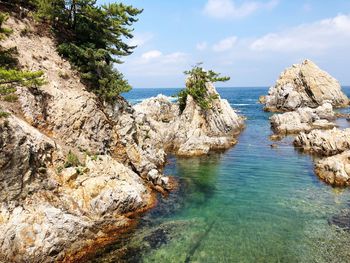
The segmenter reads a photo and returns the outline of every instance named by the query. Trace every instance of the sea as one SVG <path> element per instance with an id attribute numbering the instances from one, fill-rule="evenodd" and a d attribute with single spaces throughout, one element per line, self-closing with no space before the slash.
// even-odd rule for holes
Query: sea
<path id="1" fill-rule="evenodd" d="M 160 196 L 156 207 L 141 217 L 137 228 L 121 236 L 117 242 L 98 252 L 90 262 L 249 262 L 350 262 L 350 191 L 346 188 L 336 188 L 322 182 L 314 173 L 312 156 L 302 153 L 292 146 L 293 136 L 289 136 L 279 142 L 273 142 L 268 138 L 272 134 L 269 121 L 271 114 L 263 111 L 263 106 L 257 102 L 260 95 L 267 94 L 268 87 L 254 88 L 218 88 L 221 97 L 227 99 L 232 107 L 246 117 L 246 127 L 239 137 L 237 145 L 227 151 L 212 153 L 202 157 L 190 158 L 180 158 L 169 156 L 163 173 L 176 177 L 179 183 L 178 189 L 165 196 Z M 123 96 L 132 104 L 140 102 L 144 99 L 161 94 L 173 97 L 179 89 L 135 89 Z M 342 128 L 350 127 L 350 123 L 345 119 L 338 119 L 338 125 Z M 344 92 L 350 96 L 350 87 L 343 87 Z M 342 112 L 348 113 L 350 109 L 343 109 Z"/>

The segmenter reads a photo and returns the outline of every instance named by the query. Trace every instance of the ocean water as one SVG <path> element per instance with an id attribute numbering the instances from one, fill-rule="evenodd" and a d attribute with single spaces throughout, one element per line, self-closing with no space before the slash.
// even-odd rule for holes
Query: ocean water
<path id="1" fill-rule="evenodd" d="M 262 110 L 262 105 L 257 103 L 258 97 L 267 93 L 267 88 L 223 88 L 218 90 L 222 97 L 227 99 L 234 108 L 247 117 L 246 128 L 239 137 L 239 143 L 230 150 L 220 153 L 214 153 L 198 158 L 177 158 L 170 156 L 164 172 L 178 178 L 181 186 L 166 198 L 161 198 L 157 207 L 145 215 L 140 221 L 138 229 L 121 238 L 117 243 L 98 253 L 91 262 L 317 262 L 350 262 L 350 231 L 331 223 L 340 215 L 347 215 L 350 210 L 350 191 L 346 189 L 334 188 L 323 183 L 314 175 L 312 157 L 297 151 L 291 144 L 293 137 L 289 137 L 277 143 L 277 147 L 271 147 L 269 137 L 272 133 L 268 119 L 270 115 Z M 176 89 L 135 89 L 124 96 L 133 104 L 143 99 L 160 93 L 170 96 L 176 93 Z M 343 127 L 349 126 L 346 120 L 340 120 L 339 124 Z M 344 221 L 350 223 L 350 217 L 345 217 Z M 350 94 L 350 88 L 345 88 L 346 93 Z"/>

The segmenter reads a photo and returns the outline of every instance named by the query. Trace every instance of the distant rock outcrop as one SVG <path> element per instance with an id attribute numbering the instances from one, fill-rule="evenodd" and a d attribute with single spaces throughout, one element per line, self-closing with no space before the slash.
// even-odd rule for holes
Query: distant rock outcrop
<path id="1" fill-rule="evenodd" d="M 315 108 L 327 101 L 331 103 L 335 107 L 344 107 L 349 104 L 349 100 L 346 95 L 342 92 L 339 82 L 327 73 L 319 68 L 316 64 L 309 60 L 305 60 L 300 64 L 296 64 L 286 70 L 282 73 L 274 86 L 270 88 L 268 94 L 263 101 L 265 104 L 265 110 L 274 112 L 279 111 L 292 111 L 301 107 L 308 107 Z"/>

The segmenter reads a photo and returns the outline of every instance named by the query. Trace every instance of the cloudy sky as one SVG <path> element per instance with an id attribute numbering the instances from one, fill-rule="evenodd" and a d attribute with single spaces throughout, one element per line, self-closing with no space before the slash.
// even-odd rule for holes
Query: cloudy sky
<path id="1" fill-rule="evenodd" d="M 125 63 L 117 67 L 123 73 L 133 86 L 137 88 L 166 87 L 182 87 L 184 79 L 183 71 L 189 68 L 198 62 L 203 62 L 205 68 L 212 69 L 231 77 L 230 81 L 219 86 L 249 87 L 256 86 L 271 86 L 284 68 L 308 58 L 312 60 L 339 80 L 342 85 L 350 85 L 350 0 L 185 0 L 125 0 L 121 2 L 145 9 L 135 26 L 135 36 L 131 43 L 138 46 L 134 53 L 125 59 Z M 114 0 L 99 0 L 99 4 L 111 2 Z"/>

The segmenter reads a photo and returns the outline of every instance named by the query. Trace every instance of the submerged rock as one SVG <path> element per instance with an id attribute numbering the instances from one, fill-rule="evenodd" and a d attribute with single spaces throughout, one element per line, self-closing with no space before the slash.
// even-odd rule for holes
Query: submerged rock
<path id="1" fill-rule="evenodd" d="M 265 110 L 270 111 L 292 111 L 301 107 L 309 107 L 314 108 L 321 105 L 326 101 L 328 101 L 335 107 L 344 107 L 349 104 L 349 100 L 345 94 L 341 91 L 341 87 L 337 80 L 324 71 L 319 68 L 316 64 L 309 60 L 305 60 L 300 64 L 296 64 L 284 71 L 276 82 L 275 86 L 270 88 L 268 94 L 265 98 Z"/>
<path id="2" fill-rule="evenodd" d="M 290 134 L 297 133 L 302 131 L 306 132 L 310 131 L 314 129 L 330 129 L 336 126 L 332 121 L 336 118 L 335 117 L 331 104 L 326 103 L 314 109 L 307 107 L 299 108 L 292 112 L 288 112 L 281 114 L 275 114 L 270 118 L 271 126 L 274 132 L 278 134 Z"/>

